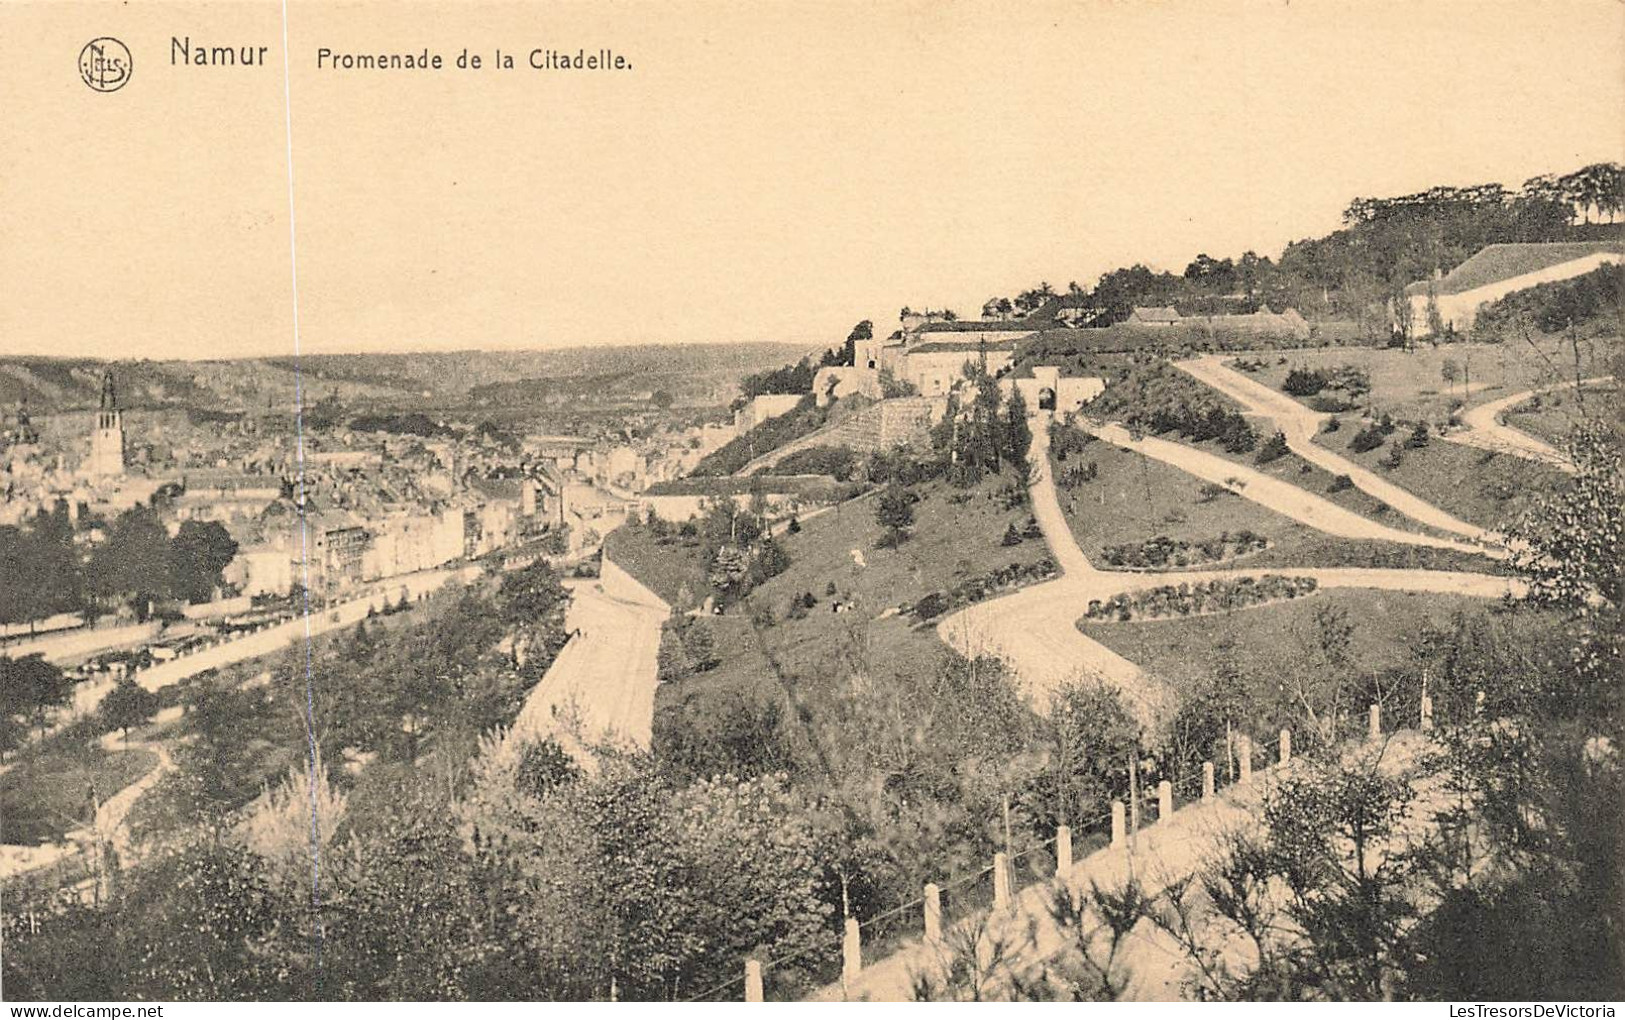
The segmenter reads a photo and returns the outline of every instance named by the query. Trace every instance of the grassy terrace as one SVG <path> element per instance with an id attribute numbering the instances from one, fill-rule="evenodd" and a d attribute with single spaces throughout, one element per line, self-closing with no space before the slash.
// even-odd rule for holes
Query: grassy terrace
<path id="1" fill-rule="evenodd" d="M 1264 474 L 1306 490 L 1348 510 L 1397 530 L 1443 538 L 1459 537 L 1430 527 L 1394 510 L 1381 500 L 1356 487 L 1342 488 L 1334 485 L 1336 475 L 1290 451 L 1266 464 L 1258 464 L 1255 458 L 1256 451 L 1239 454 L 1231 454 L 1218 442 L 1191 444 L 1210 453 L 1253 468 Z M 1337 436 L 1352 436 L 1351 422 L 1345 420 Z M 1259 426 L 1260 446 L 1270 437 L 1270 429 Z"/>
<path id="2" fill-rule="evenodd" d="M 1029 539 L 1009 548 L 999 543 L 1009 524 L 1021 528 L 1031 512 L 1025 503 L 1008 510 L 998 490 L 1013 484 L 1008 473 L 963 491 L 938 481 L 920 487 L 912 537 L 898 549 L 877 549 L 882 531 L 873 519 L 873 498 L 852 503 L 807 522 L 801 533 L 784 539 L 793 564 L 786 572 L 762 585 L 749 599 L 751 607 L 768 607 L 780 622 L 767 631 L 775 654 L 788 670 L 802 677 L 822 675 L 831 669 L 830 645 L 858 621 L 872 621 L 886 611 L 1011 565 L 1031 565 L 1050 557 L 1043 539 Z M 890 618 L 868 629 L 870 668 L 912 669 L 912 658 L 922 648 L 941 648 L 932 629 L 918 627 L 911 618 Z M 810 591 L 820 603 L 802 620 L 785 619 L 792 597 Z M 829 606 L 835 600 L 853 605 L 851 612 L 835 614 Z M 825 596 L 832 582 L 838 595 Z M 854 549 L 865 563 L 859 567 Z"/>
<path id="3" fill-rule="evenodd" d="M 1412 351 L 1360 347 L 1250 352 L 1236 357 L 1263 360 L 1266 366 L 1249 377 L 1279 392 L 1291 368 L 1330 369 L 1349 364 L 1366 370 L 1372 390 L 1364 402 L 1378 413 L 1386 412 L 1400 419 L 1445 420 L 1452 405 L 1462 401 L 1470 405 L 1556 382 L 1573 376 L 1573 352 L 1564 338 L 1537 337 L 1533 346 L 1528 343 L 1423 345 Z M 1581 341 L 1582 370 L 1587 377 L 1607 373 L 1604 363 L 1610 347 L 1600 341 Z M 1460 374 L 1453 384 L 1442 378 L 1447 359 L 1459 366 Z M 1471 391 L 1463 385 L 1470 374 Z"/>
<path id="4" fill-rule="evenodd" d="M 1109 569 L 1101 554 L 1106 546 L 1138 543 L 1159 536 L 1195 542 L 1246 529 L 1265 535 L 1271 547 L 1234 561 L 1237 566 L 1301 566 L 1305 567 L 1400 566 L 1440 569 L 1491 570 L 1492 560 L 1464 553 L 1378 541 L 1358 541 L 1325 534 L 1232 493 L 1209 494 L 1207 483 L 1171 466 L 1098 440 L 1057 467 L 1057 479 L 1075 462 L 1096 462 L 1098 474 L 1095 480 L 1059 490 L 1061 506 L 1079 546 L 1097 567 Z M 1338 501 L 1339 497 L 1371 506 L 1378 502 L 1355 489 L 1338 494 L 1325 493 L 1330 477 L 1319 471 L 1289 477 L 1294 483 Z M 1395 525 L 1404 518 L 1391 512 L 1376 518 Z M 1318 490 L 1300 478 L 1324 482 Z"/>
<path id="5" fill-rule="evenodd" d="M 1322 675 L 1329 667 L 1319 650 L 1316 614 L 1330 609 L 1344 613 L 1351 629 L 1345 668 L 1354 670 L 1376 693 L 1398 673 L 1415 672 L 1412 650 L 1425 625 L 1444 629 L 1458 611 L 1484 607 L 1484 600 L 1459 596 L 1342 589 L 1319 591 L 1306 597 L 1228 614 L 1127 623 L 1079 622 L 1080 631 L 1169 682 L 1187 696 L 1222 667 L 1242 676 L 1247 700 L 1261 708 L 1260 717 L 1294 715 L 1295 678 Z"/>
<path id="6" fill-rule="evenodd" d="M 1538 395 L 1517 405 L 1503 416 L 1506 423 L 1546 442 L 1559 450 L 1563 449 L 1574 426 L 1584 415 L 1594 416 L 1614 408 L 1616 425 L 1620 417 L 1621 391 L 1617 385 L 1599 385 L 1585 388 L 1583 403 L 1570 391 L 1558 391 Z"/>
<path id="7" fill-rule="evenodd" d="M 902 675 L 922 679 L 934 675 L 947 650 L 931 626 L 907 615 L 885 612 L 1012 565 L 1031 566 L 1050 557 L 1042 539 L 1028 539 L 1015 546 L 1001 546 L 1001 539 L 1012 522 L 1019 530 L 1030 514 L 1025 504 L 1008 509 L 999 491 L 1012 483 L 1008 473 L 963 491 L 938 480 L 918 487 L 914 536 L 897 549 L 877 549 L 882 529 L 874 522 L 873 495 L 851 501 L 805 522 L 800 532 L 779 538 L 792 563 L 784 573 L 765 582 L 725 615 L 708 618 L 719 664 L 714 669 L 662 685 L 656 697 L 657 739 L 663 723 L 704 701 L 737 696 L 749 703 L 781 702 L 791 693 L 802 709 L 834 694 L 833 683 L 843 664 L 859 660 L 871 675 Z M 623 528 L 611 534 L 610 553 L 614 560 L 669 601 L 681 590 L 705 592 L 699 549 L 677 542 L 660 546 L 645 529 Z M 793 599 L 809 592 L 818 602 L 799 619 L 789 615 Z M 852 608 L 834 613 L 837 602 Z"/>
<path id="8" fill-rule="evenodd" d="M 1165 440 L 1179 442 L 1316 494 L 1343 508 L 1398 530 L 1444 538 L 1456 537 L 1435 530 L 1391 509 L 1382 501 L 1353 486 L 1343 487 L 1334 484 L 1336 476 L 1289 451 L 1261 465 L 1257 459 L 1258 450 L 1268 441 L 1273 431 L 1267 420 L 1247 419 L 1257 436 L 1256 449 L 1232 453 L 1219 438 L 1197 440 L 1173 430 L 1155 434 Z M 1099 416 L 1111 420 L 1140 420 L 1155 427 L 1156 415 L 1175 408 L 1200 415 L 1202 407 L 1217 407 L 1231 412 L 1240 409 L 1238 403 L 1202 382 L 1165 364 L 1158 369 L 1140 370 L 1146 388 L 1136 391 L 1133 378 L 1110 386 L 1100 400 Z"/>
<path id="9" fill-rule="evenodd" d="M 1401 424 L 1380 448 L 1358 454 L 1347 448 L 1364 424 L 1359 419 L 1345 417 L 1341 429 L 1335 433 L 1321 432 L 1314 441 L 1383 476 L 1398 485 L 1459 518 L 1489 528 L 1501 527 L 1519 515 L 1536 497 L 1561 485 L 1566 476 L 1554 468 L 1516 456 L 1486 451 L 1432 437 L 1424 448 L 1404 449 L 1398 468 L 1385 465 L 1394 439 L 1407 440 L 1411 429 Z"/>

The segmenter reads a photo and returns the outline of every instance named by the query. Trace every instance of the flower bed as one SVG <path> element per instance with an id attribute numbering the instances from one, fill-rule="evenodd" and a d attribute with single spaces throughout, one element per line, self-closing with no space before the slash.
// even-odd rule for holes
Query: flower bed
<path id="1" fill-rule="evenodd" d="M 1058 572 L 1055 562 L 1049 556 L 1025 565 L 1016 563 L 967 580 L 948 591 L 939 591 L 930 593 L 911 606 L 902 607 L 902 611 L 911 613 L 922 622 L 938 617 L 955 608 L 985 600 L 991 596 L 1056 576 Z"/>
<path id="2" fill-rule="evenodd" d="M 1108 546 L 1101 551 L 1102 560 L 1110 566 L 1128 569 L 1162 569 L 1170 566 L 1181 567 L 1227 560 L 1262 550 L 1269 546 L 1266 537 L 1246 528 L 1236 532 L 1221 532 L 1217 537 L 1194 541 L 1158 536 L 1143 542 Z"/>
<path id="3" fill-rule="evenodd" d="M 1117 621 L 1155 619 L 1229 611 L 1304 596 L 1316 590 L 1317 582 L 1312 578 L 1267 574 L 1260 577 L 1222 579 L 1196 584 L 1165 585 L 1146 590 L 1119 594 L 1108 600 L 1091 600 L 1084 617 L 1087 621 Z"/>

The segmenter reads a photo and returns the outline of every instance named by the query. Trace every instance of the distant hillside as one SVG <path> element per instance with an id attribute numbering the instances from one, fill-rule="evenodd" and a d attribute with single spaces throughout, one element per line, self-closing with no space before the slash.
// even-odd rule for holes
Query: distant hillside
<path id="1" fill-rule="evenodd" d="M 1140 263 L 1104 272 L 1090 287 L 1074 282 L 1061 292 L 1045 281 L 1009 297 L 990 297 L 981 312 L 1025 317 L 1041 328 L 1058 317 L 1074 324 L 1105 328 L 1126 320 L 1135 307 L 1174 307 L 1186 314 L 1248 313 L 1266 307 L 1278 312 L 1291 306 L 1314 322 L 1337 321 L 1349 323 L 1371 340 L 1387 331 L 1387 303 L 1411 284 L 1448 272 L 1491 244 L 1618 241 L 1623 229 L 1618 216 L 1625 207 L 1625 170 L 1612 162 L 1585 167 L 1566 175 L 1534 178 L 1513 189 L 1498 183 L 1434 187 L 1417 193 L 1386 198 L 1355 197 L 1344 210 L 1341 227 L 1322 236 L 1291 241 L 1277 260 L 1251 251 L 1219 258 L 1200 252 L 1179 272 L 1158 271 Z M 1110 345 L 1123 347 L 1121 336 Z"/>
<path id="2" fill-rule="evenodd" d="M 184 408 L 237 411 L 289 407 L 301 382 L 307 405 L 334 396 L 343 404 L 406 409 L 470 404 L 519 410 L 547 405 L 622 403 L 643 400 L 662 390 L 680 404 L 725 404 L 737 393 L 741 378 L 797 360 L 810 351 L 798 345 L 773 343 L 583 347 L 544 351 L 313 355 L 295 361 L 292 357 L 203 361 L 110 361 L 98 359 L 0 356 L 0 408 L 9 409 L 24 401 L 38 415 L 95 408 L 104 371 L 113 367 L 122 406 L 129 408 Z"/>

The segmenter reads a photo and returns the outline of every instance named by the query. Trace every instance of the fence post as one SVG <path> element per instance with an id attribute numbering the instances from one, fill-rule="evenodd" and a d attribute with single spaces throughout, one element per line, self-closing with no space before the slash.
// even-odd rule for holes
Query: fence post
<path id="1" fill-rule="evenodd" d="M 1368 730 L 1368 739 L 1374 742 L 1381 739 L 1381 709 L 1379 704 L 1373 703 L 1369 707 Z"/>
<path id="2" fill-rule="evenodd" d="M 1158 823 L 1168 820 L 1173 815 L 1173 800 L 1172 785 L 1170 780 L 1164 779 L 1158 785 Z"/>
<path id="3" fill-rule="evenodd" d="M 764 1001 L 763 988 L 762 966 L 759 960 L 747 959 L 745 963 L 745 1002 L 760 1003 Z"/>
<path id="4" fill-rule="evenodd" d="M 1070 826 L 1062 825 L 1057 828 L 1056 843 L 1057 875 L 1063 877 L 1072 870 L 1073 862 L 1072 843 Z"/>
<path id="5" fill-rule="evenodd" d="M 1287 765 L 1291 759 L 1291 734 L 1289 729 L 1284 728 L 1280 731 L 1279 746 L 1279 764 L 1283 766 Z"/>
<path id="6" fill-rule="evenodd" d="M 842 978 L 843 983 L 855 982 L 860 975 L 862 966 L 861 953 L 861 937 L 859 923 L 856 918 L 848 917 L 845 922 L 843 945 L 843 955 Z"/>
<path id="7" fill-rule="evenodd" d="M 1213 799 L 1215 790 L 1215 774 L 1213 762 L 1206 760 L 1203 764 L 1202 799 L 1205 802 Z"/>
<path id="8" fill-rule="evenodd" d="M 942 913 L 940 888 L 935 883 L 929 883 L 924 886 L 924 926 L 925 938 L 928 943 L 939 944 L 942 940 L 942 933 L 941 929 Z"/>
<path id="9" fill-rule="evenodd" d="M 1424 694 L 1421 699 L 1420 729 L 1425 733 L 1433 730 L 1433 705 L 1431 697 Z"/>
<path id="10" fill-rule="evenodd" d="M 1124 843 L 1126 826 L 1124 804 L 1119 800 L 1114 800 L 1111 805 L 1111 846 L 1115 848 L 1120 846 Z"/>
<path id="11" fill-rule="evenodd" d="M 1252 744 L 1249 736 L 1242 734 L 1237 737 L 1237 755 L 1239 767 L 1239 782 L 1244 784 L 1250 782 L 1252 773 Z"/>
<path id="12" fill-rule="evenodd" d="M 1010 905 L 1010 883 L 1009 860 L 1008 855 L 1002 852 L 994 854 L 993 869 L 994 899 L 995 909 L 1004 909 Z"/>

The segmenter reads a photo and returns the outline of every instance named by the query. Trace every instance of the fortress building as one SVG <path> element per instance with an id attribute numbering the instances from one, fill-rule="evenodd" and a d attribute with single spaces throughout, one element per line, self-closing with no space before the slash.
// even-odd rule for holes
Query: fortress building
<path id="1" fill-rule="evenodd" d="M 86 466 L 86 474 L 95 478 L 118 477 L 126 473 L 125 444 L 122 414 L 118 404 L 112 374 L 109 370 L 104 376 L 98 413 L 92 434 L 90 456 Z"/>

